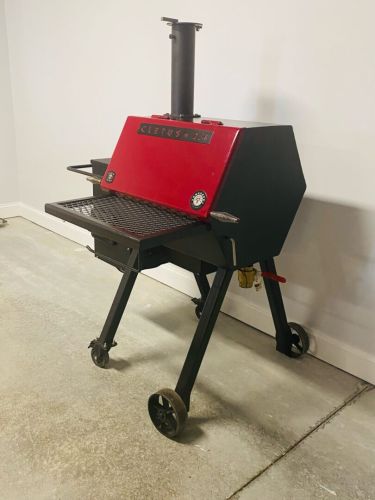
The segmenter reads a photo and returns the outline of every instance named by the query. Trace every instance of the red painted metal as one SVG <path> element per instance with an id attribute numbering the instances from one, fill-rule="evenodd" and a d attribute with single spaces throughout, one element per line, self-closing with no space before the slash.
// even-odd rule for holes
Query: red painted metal
<path id="1" fill-rule="evenodd" d="M 271 272 L 262 272 L 261 275 L 264 278 L 269 279 L 282 283 L 286 283 L 286 278 Z"/>
<path id="2" fill-rule="evenodd" d="M 220 125 L 185 122 L 161 118 L 147 118 L 130 116 L 127 120 L 119 139 L 110 163 L 101 182 L 103 188 L 140 198 L 202 218 L 208 217 L 214 199 L 221 182 L 239 132 L 240 128 Z M 198 209 L 192 208 L 192 197 L 198 192 L 198 198 L 202 192 L 206 195 L 206 202 Z M 168 127 L 175 127 L 173 131 L 174 139 L 167 137 Z M 206 137 L 200 142 L 193 142 L 203 136 L 208 136 L 204 132 L 212 133 L 211 138 Z M 190 141 L 184 140 L 184 134 L 190 136 Z M 143 124 L 144 133 L 138 133 Z M 152 123 L 152 129 L 146 126 Z M 150 132 L 156 135 L 146 135 Z M 206 139 L 208 143 L 201 143 Z"/>

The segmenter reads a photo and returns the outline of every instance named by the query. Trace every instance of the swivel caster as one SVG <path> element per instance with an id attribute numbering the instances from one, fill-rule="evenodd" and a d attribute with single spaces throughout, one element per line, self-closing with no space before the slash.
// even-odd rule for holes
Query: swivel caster
<path id="1" fill-rule="evenodd" d="M 108 366 L 109 360 L 109 356 L 108 352 L 101 344 L 96 341 L 92 341 L 89 346 L 89 349 L 91 346 L 91 358 L 95 365 L 101 368 L 105 368 Z"/>
<path id="2" fill-rule="evenodd" d="M 173 438 L 179 435 L 183 429 L 187 419 L 187 411 L 184 402 L 177 392 L 171 389 L 162 389 L 151 395 L 148 401 L 148 409 L 151 420 L 158 431 L 165 436 L 169 438 Z"/>
<path id="3" fill-rule="evenodd" d="M 288 323 L 292 334 L 292 344 L 291 353 L 292 357 L 299 357 L 304 354 L 309 350 L 310 344 L 309 338 L 307 333 L 302 326 L 293 322 Z"/>
<path id="4" fill-rule="evenodd" d="M 202 314 L 202 309 L 203 309 L 202 305 L 198 304 L 195 309 L 195 313 L 197 318 L 200 319 L 200 318 Z"/>
<path id="5" fill-rule="evenodd" d="M 196 304 L 195 311 L 196 316 L 199 320 L 201 317 L 204 305 L 204 302 L 202 298 L 194 298 L 192 299 L 191 299 L 194 304 Z"/>

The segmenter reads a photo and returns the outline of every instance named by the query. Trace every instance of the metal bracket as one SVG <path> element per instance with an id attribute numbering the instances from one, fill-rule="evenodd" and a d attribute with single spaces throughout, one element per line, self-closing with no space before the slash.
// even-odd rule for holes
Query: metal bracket
<path id="1" fill-rule="evenodd" d="M 108 352 L 111 348 L 115 347 L 118 345 L 117 342 L 113 341 L 112 342 L 110 346 L 109 346 L 105 343 L 103 344 L 100 340 L 99 338 L 96 338 L 92 340 L 89 345 L 88 348 L 93 348 L 98 345 L 104 350 Z"/>
<path id="2" fill-rule="evenodd" d="M 83 169 L 92 168 L 92 164 L 87 164 L 85 165 L 71 166 L 67 167 L 67 170 L 76 173 L 86 176 L 87 180 L 88 180 L 93 183 L 99 183 L 102 179 L 102 177 L 98 175 L 89 172 L 85 172 L 81 170 Z"/>
<path id="3" fill-rule="evenodd" d="M 178 23 L 178 19 L 166 17 L 161 17 L 161 21 L 163 22 L 167 22 L 169 26 L 170 25 Z"/>
<path id="4" fill-rule="evenodd" d="M 161 21 L 165 22 L 170 26 L 172 26 L 179 23 L 179 20 L 174 18 L 165 17 L 161 17 Z M 188 23 L 194 25 L 197 31 L 199 31 L 203 27 L 202 23 L 201 23 L 191 22 L 193 23 Z"/>

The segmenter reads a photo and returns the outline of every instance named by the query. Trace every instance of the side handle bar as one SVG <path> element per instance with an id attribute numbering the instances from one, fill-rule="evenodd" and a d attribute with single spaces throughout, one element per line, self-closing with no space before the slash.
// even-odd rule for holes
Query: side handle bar
<path id="1" fill-rule="evenodd" d="M 85 165 L 70 166 L 66 169 L 71 172 L 81 174 L 86 176 L 87 180 L 88 180 L 93 183 L 98 184 L 101 182 L 102 178 L 101 176 L 88 172 L 83 171 L 83 169 L 91 168 L 93 166 L 90 164 Z"/>

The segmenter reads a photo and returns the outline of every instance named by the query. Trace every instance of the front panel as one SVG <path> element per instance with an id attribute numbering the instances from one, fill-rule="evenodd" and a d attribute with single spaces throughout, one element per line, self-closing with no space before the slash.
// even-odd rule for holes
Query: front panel
<path id="1" fill-rule="evenodd" d="M 240 130 L 238 127 L 231 127 L 215 124 L 184 122 L 160 118 L 128 117 L 116 147 L 111 161 L 102 180 L 101 187 L 153 202 L 202 218 L 208 217 L 209 213 L 222 179 Z"/>

